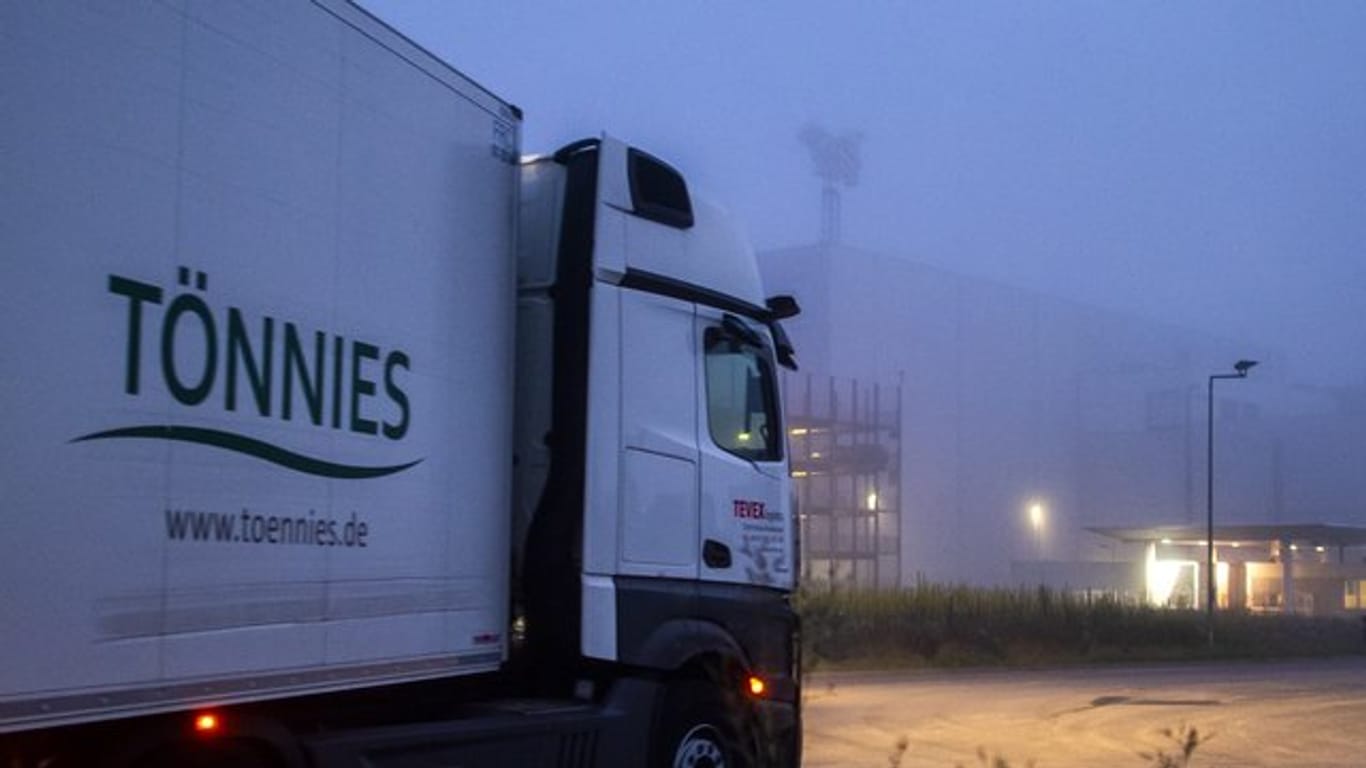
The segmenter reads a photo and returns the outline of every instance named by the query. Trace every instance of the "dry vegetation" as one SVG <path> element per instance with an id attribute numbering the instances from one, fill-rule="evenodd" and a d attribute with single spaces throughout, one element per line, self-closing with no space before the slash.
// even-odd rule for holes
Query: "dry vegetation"
<path id="1" fill-rule="evenodd" d="M 1216 616 L 1216 647 L 1209 649 L 1202 612 L 1157 609 L 1106 597 L 1092 598 L 1046 588 L 992 589 L 923 584 L 899 591 L 853 591 L 807 592 L 799 597 L 806 659 L 809 663 L 837 667 L 1025 665 L 1120 661 L 1309 656 L 1361 654 L 1365 647 L 1360 621 L 1343 618 L 1319 618 L 1222 612 Z"/>

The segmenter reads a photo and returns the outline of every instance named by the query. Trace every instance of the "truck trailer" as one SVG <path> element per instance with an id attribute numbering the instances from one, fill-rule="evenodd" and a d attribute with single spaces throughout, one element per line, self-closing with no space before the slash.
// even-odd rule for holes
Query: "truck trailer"
<path id="1" fill-rule="evenodd" d="M 797 364 L 780 322 L 799 311 L 792 297 L 766 295 L 743 230 L 666 162 L 610 136 L 577 141 L 544 156 L 522 156 L 520 111 L 347 0 L 166 0 L 9 2 L 0 2 L 0 398 L 5 413 L 0 444 L 0 760 L 5 766 L 458 766 L 796 766 L 801 758 L 797 623 L 791 600 L 798 564 L 777 370 Z"/>

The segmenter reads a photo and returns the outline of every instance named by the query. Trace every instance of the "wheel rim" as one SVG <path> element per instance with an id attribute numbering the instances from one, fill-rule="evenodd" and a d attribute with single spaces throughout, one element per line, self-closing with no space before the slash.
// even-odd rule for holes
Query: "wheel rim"
<path id="1" fill-rule="evenodd" d="M 725 755 L 719 740 L 719 735 L 715 728 L 708 725 L 698 725 L 691 729 L 681 741 L 674 757 L 673 768 L 725 768 L 726 764 Z"/>

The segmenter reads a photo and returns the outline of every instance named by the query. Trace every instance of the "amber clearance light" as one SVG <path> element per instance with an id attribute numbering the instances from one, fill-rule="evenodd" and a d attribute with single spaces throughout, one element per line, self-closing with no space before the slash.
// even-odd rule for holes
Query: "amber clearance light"
<path id="1" fill-rule="evenodd" d="M 217 714 L 210 712 L 197 714 L 193 722 L 194 731 L 201 735 L 211 735 L 217 733 L 221 727 L 221 721 Z"/>
<path id="2" fill-rule="evenodd" d="M 751 675 L 747 680 L 747 684 L 750 694 L 756 697 L 762 697 L 766 690 L 767 686 L 765 681 L 759 677 Z"/>

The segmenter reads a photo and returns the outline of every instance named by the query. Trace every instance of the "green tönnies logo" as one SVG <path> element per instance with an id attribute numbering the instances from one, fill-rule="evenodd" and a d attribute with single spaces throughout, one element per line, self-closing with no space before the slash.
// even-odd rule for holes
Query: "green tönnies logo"
<path id="1" fill-rule="evenodd" d="M 145 390 L 145 357 L 160 372 L 159 381 L 176 401 L 192 408 L 218 403 L 228 412 L 251 409 L 265 418 L 306 421 L 314 426 L 401 441 L 410 429 L 411 407 L 403 382 L 412 362 L 403 350 L 383 350 L 376 345 L 321 331 L 302 331 L 293 323 L 266 316 L 252 323 L 233 305 L 217 315 L 202 295 L 208 291 L 208 275 L 182 267 L 178 271 L 179 294 L 169 299 L 160 286 L 109 274 L 107 291 L 127 301 L 125 392 L 137 397 Z M 76 437 L 73 442 L 119 438 L 157 439 L 194 443 L 247 455 L 300 472 L 329 478 L 358 479 L 381 477 L 410 469 L 422 460 L 387 466 L 362 466 L 338 463 L 297 453 L 265 441 L 232 432 L 190 425 L 131 425 Z M 144 333 L 155 349 L 144 351 Z"/>

